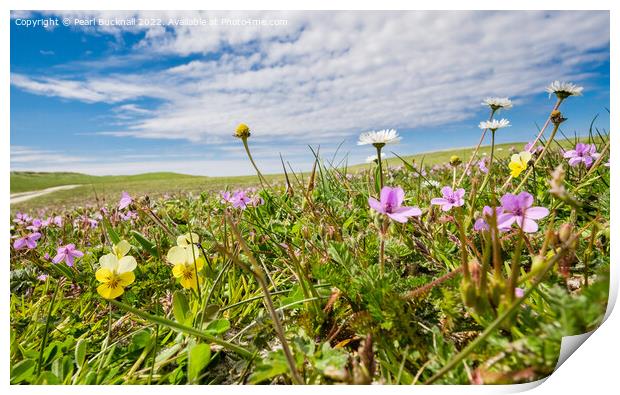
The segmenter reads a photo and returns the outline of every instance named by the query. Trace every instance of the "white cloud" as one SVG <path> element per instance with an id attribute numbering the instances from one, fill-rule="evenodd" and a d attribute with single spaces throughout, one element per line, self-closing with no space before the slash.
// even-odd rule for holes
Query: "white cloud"
<path id="1" fill-rule="evenodd" d="M 106 74 L 104 69 L 89 70 L 78 78 L 73 75 L 49 76 L 12 74 L 11 81 L 14 86 L 32 93 L 82 101 L 118 104 L 116 116 L 121 120 L 121 129 L 104 132 L 109 135 L 161 139 L 177 139 L 216 144 L 228 141 L 237 123 L 243 121 L 251 126 L 255 136 L 286 138 L 302 141 L 336 140 L 369 129 L 390 127 L 401 128 L 441 125 L 470 118 L 482 98 L 491 95 L 522 97 L 543 92 L 545 86 L 554 79 L 586 80 L 589 74 L 579 71 L 584 64 L 608 60 L 609 12 L 413 12 L 201 12 L 202 17 L 288 19 L 286 26 L 256 27 L 205 27 L 187 26 L 164 29 L 157 27 L 141 28 L 145 35 L 128 56 L 184 56 L 192 54 L 215 54 L 227 49 L 218 60 L 194 60 L 178 66 L 161 70 L 116 72 Z M 178 18 L 199 16 L 193 12 L 145 12 L 138 13 L 142 17 Z M 113 34 L 122 43 L 121 28 L 101 27 L 96 33 Z M 142 98 L 157 99 L 156 108 L 138 107 L 135 101 Z M 127 17 L 135 12 L 96 12 L 99 17 Z M 72 17 L 85 15 L 81 12 L 62 12 Z"/>
<path id="2" fill-rule="evenodd" d="M 21 166 L 25 164 L 29 165 L 33 163 L 45 166 L 51 164 L 74 163 L 86 160 L 86 158 L 63 154 L 55 151 L 45 150 L 23 146 L 12 146 L 10 148 L 11 159 L 10 157 L 11 165 Z"/>

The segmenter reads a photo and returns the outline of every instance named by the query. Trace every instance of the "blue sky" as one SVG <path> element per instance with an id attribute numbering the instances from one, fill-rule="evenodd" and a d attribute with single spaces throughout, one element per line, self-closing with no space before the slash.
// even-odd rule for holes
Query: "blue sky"
<path id="1" fill-rule="evenodd" d="M 279 152 L 298 170 L 307 170 L 313 159 L 307 145 L 321 145 L 321 152 L 331 155 L 342 141 L 341 155 L 347 154 L 351 163 L 361 163 L 373 150 L 355 145 L 360 131 L 395 127 L 404 140 L 391 150 L 404 154 L 475 145 L 481 133 L 476 124 L 488 117 L 488 110 L 479 104 L 486 96 L 509 96 L 516 105 L 499 116 L 508 118 L 513 126 L 497 134 L 500 142 L 532 140 L 554 102 L 543 89 L 554 80 L 568 80 L 584 86 L 584 96 L 567 99 L 561 110 L 569 120 L 562 126 L 565 134 L 585 134 L 594 115 L 600 114 L 595 126 L 609 130 L 609 14 L 605 12 L 259 12 L 199 12 L 61 11 L 41 13 L 13 12 L 11 18 L 11 170 L 74 171 L 96 174 L 131 174 L 152 171 L 169 171 L 216 176 L 252 173 L 240 142 L 231 136 L 238 122 L 248 122 L 253 132 L 250 142 L 260 166 L 267 172 L 280 172 Z M 160 26 L 75 26 L 75 19 L 98 18 L 106 20 L 132 17 L 160 21 Z M 49 18 L 69 19 L 71 26 L 25 27 L 22 21 Z M 198 18 L 219 22 L 216 26 L 177 26 L 175 22 Z M 223 24 L 223 20 L 267 20 L 264 26 L 234 26 Z"/>

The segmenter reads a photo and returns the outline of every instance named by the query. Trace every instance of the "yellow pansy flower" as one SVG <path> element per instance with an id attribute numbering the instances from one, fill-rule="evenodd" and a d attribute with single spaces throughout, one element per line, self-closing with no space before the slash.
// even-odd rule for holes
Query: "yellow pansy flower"
<path id="1" fill-rule="evenodd" d="M 115 253 L 111 253 L 100 257 L 100 267 L 96 273 L 96 279 L 103 284 L 97 286 L 97 291 L 104 299 L 114 299 L 124 293 L 124 288 L 134 282 L 135 278 L 133 271 L 137 265 L 135 258 L 131 256 L 124 256 L 119 259 Z"/>
<path id="2" fill-rule="evenodd" d="M 190 245 L 191 244 L 195 244 L 199 242 L 199 236 L 195 233 L 191 232 L 193 233 L 188 233 L 177 237 L 177 245 L 179 246 L 186 247 Z"/>
<path id="3" fill-rule="evenodd" d="M 125 240 L 121 240 L 119 243 L 115 244 L 112 248 L 112 252 L 116 255 L 118 259 L 120 259 L 126 255 L 130 251 L 131 247 L 130 243 Z"/>
<path id="4" fill-rule="evenodd" d="M 197 276 L 197 271 L 199 272 L 203 267 L 205 262 L 203 258 L 199 256 L 200 253 L 197 246 L 176 246 L 171 248 L 168 252 L 167 259 L 173 266 L 172 272 L 175 278 L 179 279 L 180 285 L 187 289 L 191 288 L 197 290 L 199 278 Z"/>
<path id="5" fill-rule="evenodd" d="M 527 168 L 528 164 L 532 157 L 532 153 L 525 151 L 518 154 L 512 155 L 511 160 L 508 166 L 511 171 L 511 177 L 517 177 Z"/>

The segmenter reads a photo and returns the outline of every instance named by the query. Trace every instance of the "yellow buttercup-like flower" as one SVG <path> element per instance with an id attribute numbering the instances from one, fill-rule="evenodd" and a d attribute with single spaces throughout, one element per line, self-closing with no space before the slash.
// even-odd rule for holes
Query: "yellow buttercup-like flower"
<path id="1" fill-rule="evenodd" d="M 532 157 L 532 153 L 525 151 L 518 154 L 512 155 L 511 160 L 508 166 L 511 171 L 511 177 L 517 177 L 527 168 L 528 164 Z"/>
<path id="2" fill-rule="evenodd" d="M 237 127 L 235 131 L 235 135 L 233 136 L 240 138 L 248 138 L 250 135 L 250 129 L 248 125 L 243 123 L 240 123 Z"/>
<path id="3" fill-rule="evenodd" d="M 203 268 L 205 261 L 200 255 L 200 252 L 196 246 L 192 245 L 187 246 L 175 246 L 170 249 L 167 255 L 167 259 L 173 266 L 172 272 L 174 277 L 177 278 L 182 286 L 187 289 L 197 289 L 199 279 L 196 274 Z"/>
<path id="4" fill-rule="evenodd" d="M 97 280 L 103 284 L 98 286 L 97 291 L 104 299 L 114 299 L 124 293 L 124 288 L 134 282 L 135 278 L 133 271 L 137 265 L 135 258 L 131 256 L 123 256 L 119 259 L 116 253 L 111 253 L 100 257 L 100 267 L 96 273 Z"/>

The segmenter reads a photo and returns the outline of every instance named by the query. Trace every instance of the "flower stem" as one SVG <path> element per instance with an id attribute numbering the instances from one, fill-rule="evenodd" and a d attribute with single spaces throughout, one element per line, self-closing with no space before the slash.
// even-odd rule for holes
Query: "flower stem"
<path id="1" fill-rule="evenodd" d="M 484 190 L 484 189 L 491 178 L 492 181 L 492 175 L 494 159 L 495 141 L 495 130 L 491 129 L 491 150 L 489 164 L 487 173 L 483 182 L 480 188 L 480 191 Z M 493 183 L 490 184 L 492 184 L 491 189 L 493 189 Z"/>
<path id="2" fill-rule="evenodd" d="M 456 224 L 458 228 L 461 247 L 461 263 L 463 272 L 463 276 L 465 280 L 470 280 L 470 274 L 469 270 L 467 256 L 468 258 L 467 250 L 467 246 L 465 230 L 463 225 L 463 221 L 464 213 L 461 207 L 458 207 L 457 222 Z"/>
<path id="3" fill-rule="evenodd" d="M 240 346 L 231 343 L 217 338 L 213 336 L 192 327 L 189 327 L 162 317 L 149 314 L 140 310 L 115 300 L 111 300 L 110 303 L 120 308 L 125 311 L 129 312 L 149 321 L 168 327 L 174 330 L 186 333 L 219 345 L 234 352 L 247 359 L 252 357 L 253 353 Z"/>
<path id="4" fill-rule="evenodd" d="M 378 145 L 375 145 L 375 146 L 377 150 L 378 163 L 380 176 L 380 189 L 382 189 L 384 185 L 384 178 L 382 168 L 382 161 L 381 152 L 382 146 Z"/>
<path id="5" fill-rule="evenodd" d="M 50 304 L 48 311 L 42 340 L 41 345 L 37 366 L 37 371 L 36 375 L 38 376 L 41 372 L 42 365 L 43 361 L 43 356 L 47 341 L 48 337 L 49 329 L 51 321 L 51 317 L 53 310 L 56 297 L 59 290 L 61 281 L 58 280 L 53 294 L 51 299 Z"/>
<path id="6" fill-rule="evenodd" d="M 265 188 L 265 184 L 270 187 L 269 183 L 262 174 L 255 163 L 251 154 L 249 148 L 247 141 L 247 137 L 242 137 L 242 141 L 246 152 L 250 161 L 254 168 L 257 173 L 260 182 L 262 187 Z"/>
<path id="7" fill-rule="evenodd" d="M 486 328 L 476 339 L 471 342 L 447 364 L 428 380 L 425 384 L 430 384 L 434 383 L 459 364 L 492 334 L 495 330 L 501 326 L 504 321 L 512 315 L 526 298 L 537 289 L 538 285 L 542 282 L 545 274 L 554 266 L 557 261 L 569 247 L 568 246 L 578 237 L 575 235 L 548 261 L 546 265 L 537 277 L 533 281 L 530 287 L 524 293 L 523 297 L 514 300 L 511 305 Z"/>
<path id="8" fill-rule="evenodd" d="M 466 166 L 463 173 L 459 179 L 457 185 L 458 186 L 462 182 L 471 166 L 479 150 L 488 130 L 489 129 L 484 129 L 482 133 L 479 141 L 475 149 Z M 490 122 L 493 118 L 494 114 L 497 110 L 491 109 L 489 120 Z"/>

